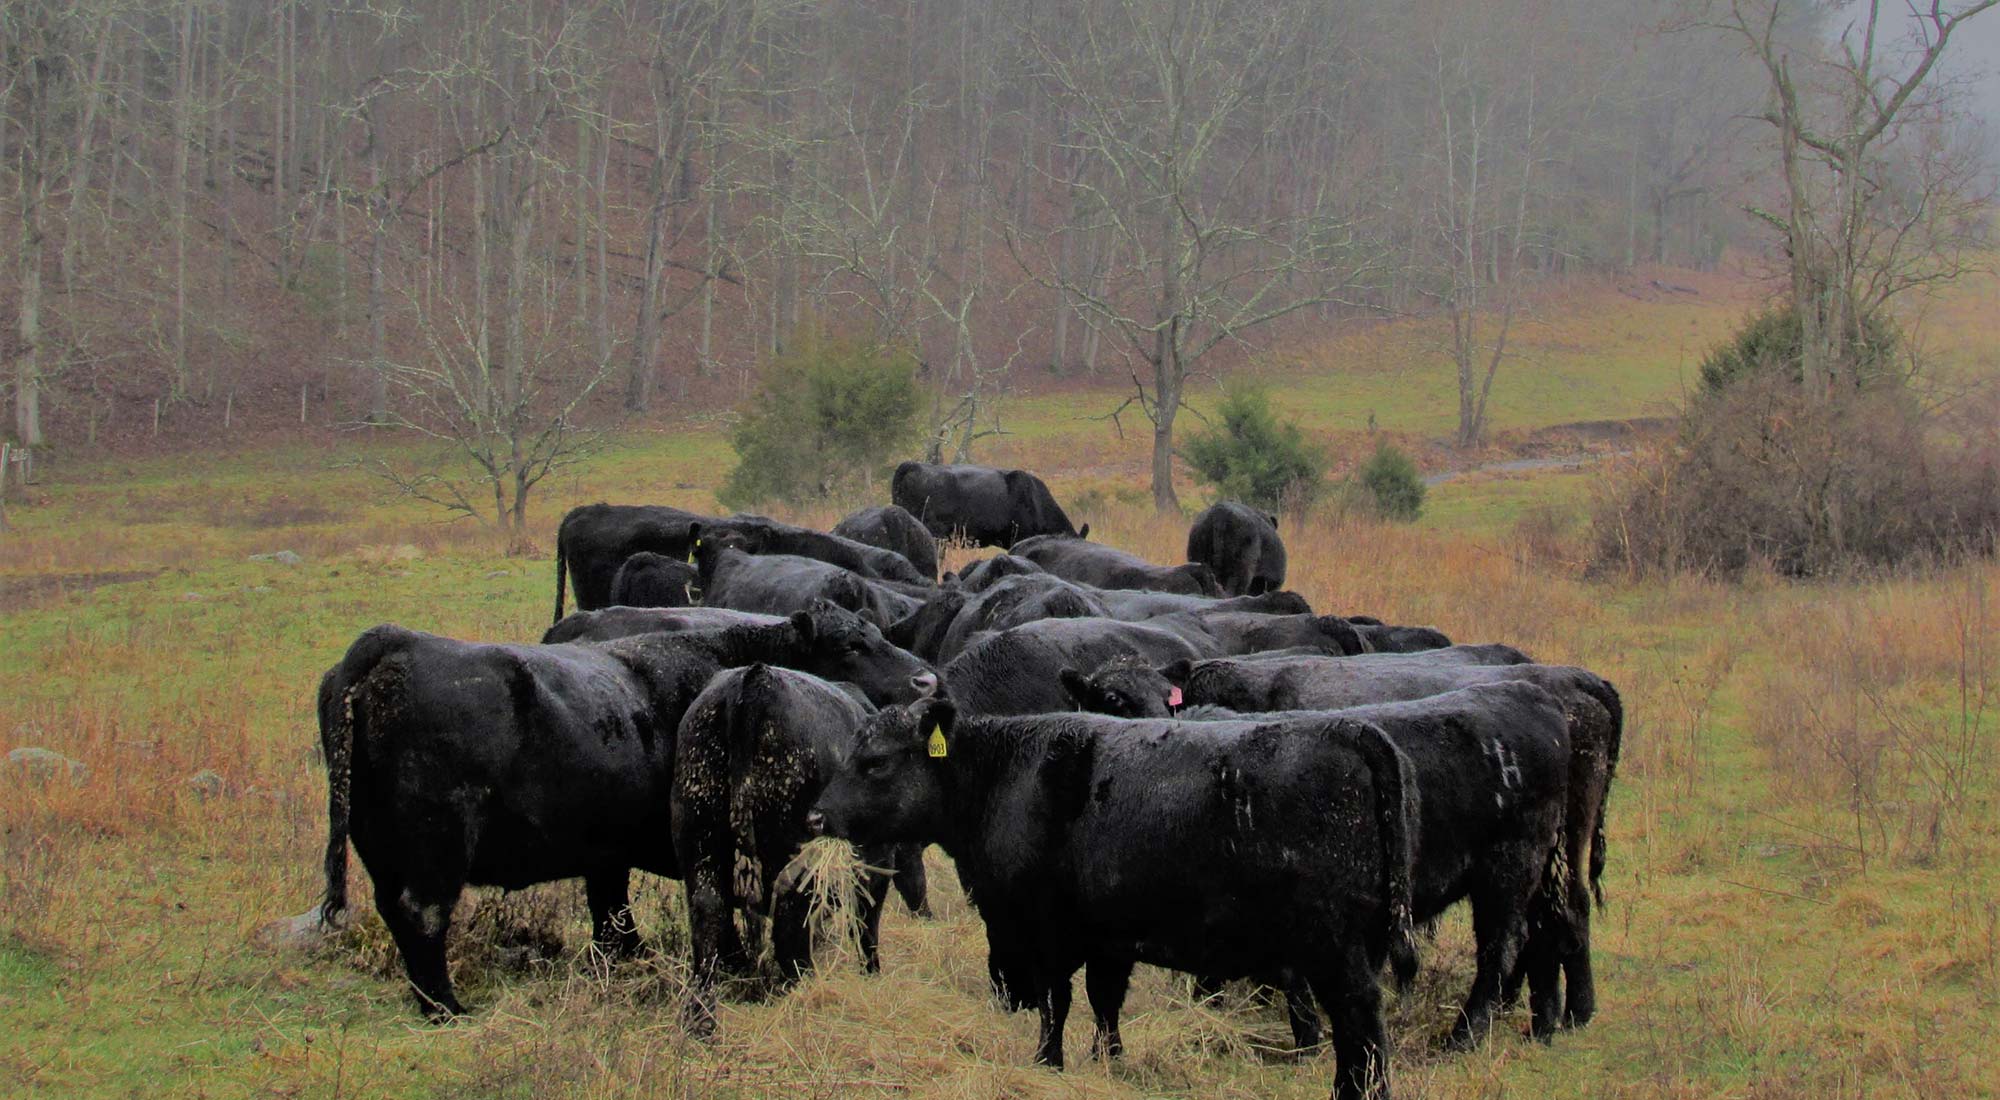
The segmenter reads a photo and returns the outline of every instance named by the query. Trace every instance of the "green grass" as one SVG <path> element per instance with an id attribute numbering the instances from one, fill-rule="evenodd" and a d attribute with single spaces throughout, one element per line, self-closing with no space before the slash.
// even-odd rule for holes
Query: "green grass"
<path id="1" fill-rule="evenodd" d="M 934 852 L 935 922 L 890 913 L 883 975 L 866 979 L 839 953 L 788 997 L 726 1004 L 716 1044 L 692 1045 L 676 1027 L 684 939 L 676 887 L 644 884 L 640 919 L 665 956 L 603 974 L 584 952 L 583 905 L 570 884 L 520 894 L 515 919 L 553 924 L 570 946 L 555 960 L 512 965 L 461 941 L 457 975 L 476 1016 L 442 1031 L 416 1026 L 377 924 L 317 954 L 261 946 L 255 931 L 316 901 L 325 794 L 310 703 L 318 676 L 360 629 L 385 619 L 464 638 L 531 639 L 548 621 L 552 523 L 565 507 L 601 498 L 709 506 L 729 456 L 718 432 L 694 425 L 614 437 L 590 464 L 547 484 L 533 503 L 535 554 L 509 558 L 500 539 L 388 495 L 353 459 L 406 459 L 397 441 L 90 465 L 15 510 L 0 544 L 0 592 L 52 575 L 162 571 L 131 583 L 8 596 L 0 658 L 0 750 L 41 743 L 90 764 L 83 785 L 0 776 L 0 1094 L 31 1096 L 592 1096 L 597 1095 L 1324 1096 L 1332 1066 L 1263 1056 L 1245 1037 L 1282 1045 L 1282 1014 L 1239 997 L 1220 1011 L 1191 1004 L 1178 982 L 1142 967 L 1128 1010 L 1128 1059 L 1112 1068 L 1079 1059 L 1061 1078 L 1029 1066 L 1033 1020 L 1001 1013 L 985 999 L 982 929 Z M 1581 514 L 1598 471 L 1469 476 L 1432 487 L 1421 521 L 1401 527 L 1317 520 L 1290 528 L 1294 583 L 1319 607 L 1435 624 L 1465 640 L 1503 640 L 1600 670 L 1620 684 L 1630 721 L 1611 820 L 1610 909 L 1598 919 L 1599 1021 L 1544 1048 L 1517 1039 L 1518 1015 L 1478 1054 L 1443 1059 L 1424 1048 L 1471 972 L 1465 920 L 1446 921 L 1417 994 L 1392 1003 L 1398 1091 L 1422 1096 L 1956 1096 L 2000 1093 L 2000 848 L 1988 717 L 1952 791 L 1939 784 L 1965 683 L 1997 683 L 1992 566 L 1856 586 L 1587 581 L 1522 541 L 1520 519 L 1541 510 Z M 1613 294 L 1535 336 L 1550 380 L 1502 376 L 1500 429 L 1650 413 L 1681 367 L 1660 334 L 1724 308 L 1675 302 L 1647 309 Z M 1001 454 L 1033 459 L 1065 496 L 1097 491 L 1087 517 L 1108 540 L 1157 558 L 1173 555 L 1184 526 L 1152 516 L 1140 485 L 1145 443 L 1080 420 L 1109 392 L 1013 402 Z M 1449 427 L 1411 367 L 1358 361 L 1290 384 L 1294 413 L 1336 444 L 1357 440 L 1369 407 L 1385 431 L 1438 434 Z M 224 797 L 203 801 L 184 780 L 205 767 L 228 780 Z M 1841 754 L 1879 766 L 1863 790 L 1842 782 Z M 296 568 L 244 560 L 283 547 L 306 555 Z M 1077 1008 L 1068 1043 L 1087 1051 L 1087 1013 Z M 1313 362 L 1359 355 L 1344 343 Z"/>

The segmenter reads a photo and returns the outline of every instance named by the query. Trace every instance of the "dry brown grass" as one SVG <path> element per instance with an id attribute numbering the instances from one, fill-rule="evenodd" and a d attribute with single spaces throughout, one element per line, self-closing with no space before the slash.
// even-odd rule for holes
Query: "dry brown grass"
<path id="1" fill-rule="evenodd" d="M 1061 1076 L 1031 1067 L 1033 1019 L 1001 1013 L 986 993 L 983 930 L 939 853 L 930 854 L 936 919 L 916 921 L 891 898 L 881 976 L 863 976 L 841 934 L 826 940 L 818 973 L 782 997 L 747 988 L 723 1007 L 716 1041 L 694 1044 L 677 1026 L 686 948 L 678 886 L 634 875 L 650 959 L 610 967 L 590 953 L 584 910 L 571 883 L 467 900 L 452 958 L 474 1016 L 442 1030 L 416 1026 L 358 874 L 355 929 L 331 949 L 310 955 L 257 946 L 257 928 L 314 902 L 325 806 L 309 702 L 314 679 L 362 625 L 390 618 L 457 636 L 527 638 L 546 624 L 547 562 L 510 560 L 490 538 L 389 508 L 271 528 L 208 523 L 195 493 L 151 533 L 93 519 L 0 544 L 0 572 L 163 567 L 187 572 L 55 598 L 9 616 L 11 646 L 0 653 L 0 749 L 32 741 L 84 761 L 91 774 L 81 785 L 0 777 L 0 1092 L 32 1095 L 555 1096 L 1322 1097 L 1331 1066 L 1288 1057 L 1282 1011 L 1241 990 L 1199 1005 L 1178 978 L 1142 967 L 1128 1008 L 1127 1059 L 1109 1068 L 1083 1059 Z M 1739 586 L 1685 578 L 1635 585 L 1585 580 L 1559 562 L 1561 535 L 1531 528 L 1491 538 L 1346 518 L 1286 516 L 1293 585 L 1322 610 L 1371 613 L 1598 669 L 1621 687 L 1630 723 L 1611 815 L 1610 910 L 1597 922 L 1602 1015 L 1546 1049 L 1516 1038 L 1516 1017 L 1478 1054 L 1441 1058 L 1428 1048 L 1469 976 L 1469 937 L 1461 917 L 1443 925 L 1417 992 L 1390 1005 L 1398 1091 L 1432 1097 L 1929 1097 L 1992 1094 L 2000 988 L 2000 849 L 1985 693 L 1997 670 L 1989 603 L 2000 569 L 1979 564 L 1932 576 L 1804 587 L 1761 577 Z M 1103 539 L 1161 561 L 1179 560 L 1186 529 L 1098 473 L 1071 478 L 1050 449 L 1058 494 L 1105 485 L 1078 513 Z M 294 571 L 240 562 L 277 542 L 308 554 Z M 185 781 L 203 767 L 225 777 L 227 793 L 204 800 Z M 564 505 L 618 493 L 610 480 L 565 488 Z M 1088 1013 L 1078 1007 L 1067 1043 L 1088 1051 Z M 950 567 L 991 551 L 951 550 Z M 794 517 L 825 525 L 829 509 Z"/>

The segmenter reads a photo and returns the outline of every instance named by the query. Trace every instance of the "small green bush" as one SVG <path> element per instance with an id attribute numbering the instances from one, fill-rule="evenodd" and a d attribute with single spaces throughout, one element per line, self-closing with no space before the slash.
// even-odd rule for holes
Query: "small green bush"
<path id="1" fill-rule="evenodd" d="M 730 440 L 739 460 L 716 495 L 726 507 L 741 508 L 776 500 L 795 504 L 857 492 L 881 477 L 917 443 L 920 395 L 912 356 L 865 342 L 810 330 L 793 340 L 789 349 L 763 366 L 757 393 L 745 407 Z"/>
<path id="2" fill-rule="evenodd" d="M 1268 392 L 1258 387 L 1246 387 L 1228 391 L 1217 411 L 1218 425 L 1189 439 L 1181 453 L 1201 480 L 1214 487 L 1219 498 L 1239 500 L 1259 508 L 1270 509 L 1307 502 L 1319 489 L 1324 461 L 1318 450 L 1305 443 L 1296 424 L 1279 422 L 1271 409 Z"/>
<path id="3" fill-rule="evenodd" d="M 1427 489 L 1413 459 L 1383 439 L 1370 459 L 1355 473 L 1355 479 L 1378 514 L 1384 518 L 1401 521 L 1414 521 L 1421 513 Z"/>
<path id="4" fill-rule="evenodd" d="M 1773 307 L 1751 317 L 1729 341 L 1710 350 L 1699 366 L 1704 391 L 1714 394 L 1742 379 L 1782 369 L 1795 382 L 1802 378 L 1801 323 L 1795 307 L 1788 303 Z M 1888 321 L 1871 318 L 1862 327 L 1862 337 L 1858 342 L 1854 377 L 1859 388 L 1894 374 L 1900 344 L 1899 334 Z"/>

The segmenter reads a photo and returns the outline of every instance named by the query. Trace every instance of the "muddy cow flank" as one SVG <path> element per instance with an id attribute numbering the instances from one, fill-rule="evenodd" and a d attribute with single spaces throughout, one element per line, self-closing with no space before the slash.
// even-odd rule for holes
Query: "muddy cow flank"
<path id="1" fill-rule="evenodd" d="M 807 897 L 784 871 L 810 835 L 805 819 L 824 782 L 874 707 L 853 693 L 806 673 L 759 664 L 718 673 L 689 706 L 677 732 L 672 805 L 672 834 L 676 858 L 685 875 L 695 981 L 687 1018 L 698 1032 L 714 1027 L 712 991 L 719 973 L 746 973 L 760 953 L 760 944 L 744 945 L 733 913 L 746 910 L 764 919 L 748 923 L 753 932 L 766 929 L 781 980 L 789 981 L 809 969 L 813 960 Z M 870 972 L 879 969 L 879 920 L 891 878 L 913 912 L 926 905 L 921 845 L 877 845 L 859 853 L 868 870 L 861 913 L 863 962 Z"/>

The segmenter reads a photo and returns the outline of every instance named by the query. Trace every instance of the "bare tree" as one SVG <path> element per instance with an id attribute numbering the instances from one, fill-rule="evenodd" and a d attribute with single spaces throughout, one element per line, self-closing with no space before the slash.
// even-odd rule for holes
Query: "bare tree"
<path id="1" fill-rule="evenodd" d="M 1060 37 L 1027 28 L 1042 80 L 1071 124 L 1063 142 L 1089 165 L 1057 182 L 1075 194 L 1079 220 L 1038 235 L 1018 223 L 1009 228 L 1009 245 L 1037 282 L 1060 293 L 1121 338 L 1151 377 L 1134 376 L 1134 398 L 1154 429 L 1151 477 L 1155 506 L 1164 511 L 1179 507 L 1173 483 L 1174 431 L 1189 374 L 1204 355 L 1270 321 L 1335 298 L 1378 264 L 1381 256 L 1358 242 L 1353 218 L 1334 203 L 1329 180 L 1296 180 L 1286 203 L 1261 207 L 1247 184 L 1264 136 L 1303 118 L 1308 106 L 1279 63 L 1299 40 L 1309 10 L 1305 4 L 1254 4 L 1225 0 L 1093 0 L 1081 6 Z M 1102 283 L 1092 283 L 1061 262 L 1063 235 L 1077 232 L 1106 235 L 1115 241 L 1119 263 Z"/>
<path id="2" fill-rule="evenodd" d="M 1868 324 L 1900 293 L 1954 277 L 1966 268 L 1969 248 L 1984 239 L 1986 226 L 1978 215 L 1992 198 L 1971 150 L 1950 142 L 1951 89 L 1930 79 L 1955 32 L 1965 21 L 1999 5 L 2000 0 L 1891 4 L 1861 0 L 1828 49 L 1797 30 L 1818 28 L 1801 14 L 1802 0 L 1716 0 L 1702 24 L 1736 38 L 1767 74 L 1769 100 L 1761 118 L 1773 128 L 1786 206 L 1781 212 L 1751 211 L 1783 234 L 1793 302 L 1801 321 L 1802 368 L 1808 392 L 1824 399 L 1854 364 Z"/>

